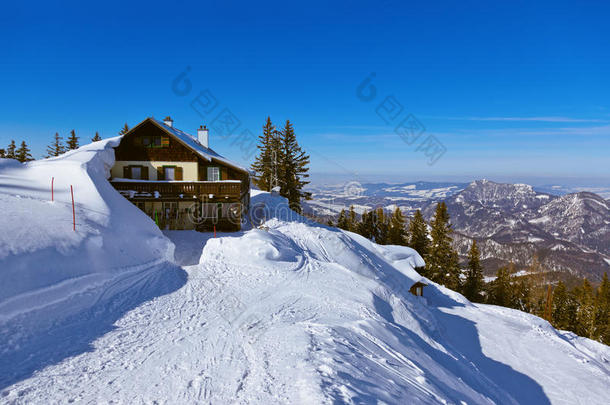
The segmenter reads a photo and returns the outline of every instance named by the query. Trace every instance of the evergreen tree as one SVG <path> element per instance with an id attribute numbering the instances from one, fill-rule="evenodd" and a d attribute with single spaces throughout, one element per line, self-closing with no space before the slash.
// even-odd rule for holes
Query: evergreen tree
<path id="1" fill-rule="evenodd" d="M 430 242 L 429 238 L 427 225 L 419 208 L 414 214 L 413 218 L 410 220 L 408 230 L 409 239 L 408 246 L 417 251 L 424 260 L 427 260 Z"/>
<path id="2" fill-rule="evenodd" d="M 595 338 L 605 344 L 610 345 L 610 284 L 607 273 L 604 273 L 602 280 L 598 288 L 595 303 Z"/>
<path id="3" fill-rule="evenodd" d="M 349 209 L 348 216 L 347 215 L 349 231 L 356 232 L 357 224 L 357 218 L 355 210 L 353 205 L 351 205 Z"/>
<path id="4" fill-rule="evenodd" d="M 276 181 L 275 176 L 278 176 L 276 163 L 281 161 L 281 156 L 277 156 L 280 150 L 277 139 L 279 134 L 276 130 L 269 117 L 263 127 L 263 133 L 259 137 L 259 142 L 257 146 L 259 154 L 250 168 L 255 172 L 254 181 L 261 190 L 270 191 Z"/>
<path id="5" fill-rule="evenodd" d="M 76 130 L 71 130 L 70 135 L 68 138 L 66 143 L 67 145 L 68 150 L 73 150 L 78 148 L 79 144 L 78 139 L 80 138 L 76 136 L 75 131 Z"/>
<path id="6" fill-rule="evenodd" d="M 350 230 L 350 226 L 348 218 L 344 209 L 342 209 L 339 216 L 337 223 L 337 227 L 344 230 Z"/>
<path id="7" fill-rule="evenodd" d="M 371 212 L 373 225 L 373 235 L 372 240 L 377 243 L 383 245 L 387 244 L 387 241 L 389 229 L 389 224 L 387 216 L 386 216 L 382 207 L 379 207 Z"/>
<path id="8" fill-rule="evenodd" d="M 65 148 L 62 141 L 62 137 L 56 132 L 55 136 L 54 137 L 53 143 L 47 147 L 47 158 L 52 157 L 56 157 L 64 153 L 66 149 Z"/>
<path id="9" fill-rule="evenodd" d="M 372 239 L 375 233 L 374 229 L 373 216 L 372 212 L 366 211 L 362 213 L 361 220 L 356 227 L 356 232 L 368 239 Z"/>
<path id="10" fill-rule="evenodd" d="M 7 148 L 6 153 L 6 158 L 12 159 L 16 159 L 16 145 L 14 140 L 11 140 L 11 142 Z"/>
<path id="11" fill-rule="evenodd" d="M 130 129 L 127 123 L 124 124 L 124 125 L 118 133 L 119 135 L 123 135 L 127 133 Z"/>
<path id="12" fill-rule="evenodd" d="M 102 140 L 102 139 L 99 134 L 97 130 L 95 134 L 95 135 L 91 140 L 92 142 L 96 142 Z"/>
<path id="13" fill-rule="evenodd" d="M 27 145 L 25 141 L 22 141 L 22 142 L 19 148 L 15 151 L 16 159 L 21 162 L 26 162 L 34 160 Z"/>
<path id="14" fill-rule="evenodd" d="M 464 286 L 464 294 L 471 302 L 482 302 L 482 293 L 484 285 L 483 270 L 480 261 L 480 253 L 475 240 L 474 239 L 468 254 L 467 275 Z"/>
<path id="15" fill-rule="evenodd" d="M 572 330 L 575 326 L 575 322 L 577 305 L 573 297 L 567 289 L 565 284 L 561 281 L 559 281 L 553 293 L 552 308 L 552 323 L 554 327 L 564 330 Z"/>
<path id="16" fill-rule="evenodd" d="M 532 261 L 528 269 L 528 273 L 532 282 L 536 287 L 532 293 L 531 300 L 531 312 L 539 316 L 544 318 L 549 315 L 547 312 L 547 299 L 549 281 L 547 278 L 546 272 L 540 262 L 537 254 L 533 254 Z"/>
<path id="17" fill-rule="evenodd" d="M 512 287 L 511 282 L 513 265 L 511 264 L 508 266 L 504 266 L 498 269 L 495 280 L 490 283 L 489 288 L 488 303 L 508 307 L 510 306 L 512 299 Z"/>
<path id="18" fill-rule="evenodd" d="M 532 311 L 532 297 L 533 285 L 529 276 L 523 276 L 519 277 L 512 277 L 511 290 L 511 300 L 510 307 L 528 313 Z"/>
<path id="19" fill-rule="evenodd" d="M 301 198 L 309 199 L 311 194 L 303 191 L 303 187 L 310 182 L 303 180 L 309 176 L 308 171 L 309 157 L 301 148 L 297 142 L 295 133 L 292 125 L 288 119 L 282 134 L 282 163 L 280 167 L 282 184 L 280 194 L 287 198 L 291 209 L 299 213 L 301 212 Z"/>
<path id="20" fill-rule="evenodd" d="M 447 208 L 444 202 L 440 202 L 437 206 L 433 220 L 431 222 L 431 244 L 427 259 L 427 267 L 426 271 L 433 281 L 443 284 L 448 288 L 455 290 L 459 290 L 460 286 L 460 277 L 459 258 L 457 252 L 453 249 L 451 236 L 452 231 Z"/>
<path id="21" fill-rule="evenodd" d="M 0 158 L 6 158 L 6 150 L 2 148 L 0 148 Z"/>
<path id="22" fill-rule="evenodd" d="M 576 316 L 576 329 L 575 331 L 578 335 L 591 338 L 595 335 L 595 310 L 593 289 L 589 281 L 585 278 L 578 298 L 579 304 Z"/>
<path id="23" fill-rule="evenodd" d="M 390 219 L 388 232 L 387 243 L 392 245 L 396 245 L 407 246 L 407 235 L 405 227 L 405 219 L 399 207 L 396 207 Z"/>

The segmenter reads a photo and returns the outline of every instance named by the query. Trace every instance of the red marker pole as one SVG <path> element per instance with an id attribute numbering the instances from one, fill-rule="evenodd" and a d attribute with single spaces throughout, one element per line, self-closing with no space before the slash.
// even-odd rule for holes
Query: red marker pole
<path id="1" fill-rule="evenodd" d="M 54 201 L 54 177 L 52 177 L 51 184 L 51 193 L 52 201 Z"/>
<path id="2" fill-rule="evenodd" d="M 73 228 L 74 232 L 76 230 L 75 225 L 75 209 L 74 198 L 73 187 L 71 184 L 71 192 L 72 202 L 73 220 Z"/>

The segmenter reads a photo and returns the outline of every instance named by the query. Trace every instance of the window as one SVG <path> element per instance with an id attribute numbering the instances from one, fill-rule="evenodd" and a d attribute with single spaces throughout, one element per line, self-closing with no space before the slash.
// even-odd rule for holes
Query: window
<path id="1" fill-rule="evenodd" d="M 132 166 L 131 169 L 131 178 L 134 179 L 142 179 L 141 167 L 139 166 Z"/>
<path id="2" fill-rule="evenodd" d="M 207 170 L 207 181 L 219 181 L 221 180 L 220 175 L 220 168 L 218 167 L 208 167 Z"/>
<path id="3" fill-rule="evenodd" d="M 141 142 L 142 146 L 146 148 L 162 148 L 169 147 L 169 137 L 163 136 L 141 136 Z"/>
<path id="4" fill-rule="evenodd" d="M 164 166 L 164 178 L 165 180 L 174 181 L 175 179 L 175 167 Z"/>

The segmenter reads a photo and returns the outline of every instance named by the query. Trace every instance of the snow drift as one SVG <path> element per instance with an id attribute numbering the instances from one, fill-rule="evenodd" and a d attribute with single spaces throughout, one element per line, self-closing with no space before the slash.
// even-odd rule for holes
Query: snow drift
<path id="1" fill-rule="evenodd" d="M 0 348 L 2 372 L 0 383 L 12 374 L 20 374 L 13 366 L 8 374 L 6 367 L 36 345 L 41 334 L 48 333 L 64 323 L 93 310 L 99 312 L 118 295 L 153 277 L 159 277 L 172 284 L 161 270 L 168 268 L 168 260 L 173 260 L 173 244 L 167 240 L 151 220 L 116 192 L 108 182 L 109 171 L 114 162 L 114 149 L 119 141 L 119 137 L 90 144 L 56 158 L 21 164 L 13 160 L 0 159 L 0 205 L 4 213 L 0 221 Z M 74 232 L 70 185 L 74 189 L 76 228 Z M 138 302 L 137 295 L 131 290 L 131 303 Z M 106 323 L 88 313 L 88 317 L 102 324 Z M 147 297 L 152 291 L 140 291 Z M 115 308 L 116 316 L 122 308 Z M 18 324 L 19 334 L 13 329 Z M 53 182 L 53 202 L 51 192 Z"/>
<path id="2" fill-rule="evenodd" d="M 553 328 L 544 320 L 518 311 L 492 306 L 472 304 L 460 295 L 431 282 L 420 298 L 408 293 L 409 286 L 422 278 L 413 268 L 424 263 L 416 252 L 406 247 L 376 245 L 358 235 L 312 223 L 290 211 L 284 198 L 253 190 L 251 220 L 260 227 L 214 238 L 210 235 L 187 231 L 165 232 L 176 245 L 175 258 L 189 276 L 184 285 L 147 277 L 145 281 L 112 283 L 92 289 L 105 297 L 106 316 L 114 326 L 86 336 L 89 344 L 32 365 L 26 374 L 18 363 L 28 356 L 12 340 L 26 318 L 11 314 L 1 329 L 2 348 L 2 400 L 19 403 L 44 402 L 195 403 L 372 403 L 541 404 L 606 403 L 610 382 L 609 347 Z M 102 180 L 93 180 L 95 210 L 109 214 L 89 217 L 90 232 L 73 242 L 69 221 L 61 242 L 42 242 L 34 252 L 46 249 L 50 259 L 68 264 L 70 255 L 90 255 L 88 260 L 107 260 L 104 267 L 111 274 L 144 263 L 163 262 L 172 246 L 138 211 L 109 190 L 102 192 Z M 87 321 L 100 307 L 73 318 L 79 329 L 49 327 L 49 333 L 38 340 L 40 352 L 56 351 L 61 337 L 70 341 L 81 339 L 81 330 L 96 326 Z M 16 178 L 28 174 L 36 185 L 49 175 L 46 169 L 35 175 L 29 167 L 3 169 Z M 8 256 L 15 263 L 28 255 L 7 236 Z M 24 296 L 3 289 L 2 305 Z M 176 274 L 170 267 L 157 272 L 145 264 L 144 274 Z M 104 248 L 90 247 L 87 241 L 101 234 Z M 106 245 L 104 234 L 121 238 L 122 243 Z M 4 192 L 3 197 L 14 203 L 16 191 Z M 32 262 L 22 269 L 36 275 L 36 264 Z M 25 293 L 43 293 L 52 282 Z M 159 293 L 159 285 L 173 284 L 167 294 Z M 33 197 L 34 203 L 45 207 L 44 196 Z M 34 227 L 41 218 L 28 218 L 26 226 Z M 127 287 L 128 294 L 115 291 L 115 285 Z M 107 248 L 113 248 L 109 257 L 98 255 Z M 70 267 L 72 273 L 81 276 L 82 268 Z M 108 147 L 99 147 L 96 153 L 104 156 Z M 126 295 L 140 298 L 128 305 Z M 31 309 L 24 299 L 21 311 Z M 86 183 L 89 168 L 81 171 Z M 135 234 L 130 226 L 142 228 Z M 58 288 L 68 294 L 72 288 Z"/>

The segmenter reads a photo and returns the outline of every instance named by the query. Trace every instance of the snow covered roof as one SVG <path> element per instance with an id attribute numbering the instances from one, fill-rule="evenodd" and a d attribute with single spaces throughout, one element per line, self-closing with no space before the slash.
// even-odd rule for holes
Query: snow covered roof
<path id="1" fill-rule="evenodd" d="M 199 142 L 197 138 L 174 127 L 166 125 L 164 122 L 153 117 L 148 117 L 129 131 L 130 132 L 149 120 L 150 121 L 172 136 L 189 148 L 208 161 L 216 160 L 217 161 L 240 171 L 247 172 L 249 171 L 241 166 L 227 159 L 216 152 L 212 149 L 204 146 Z"/>

